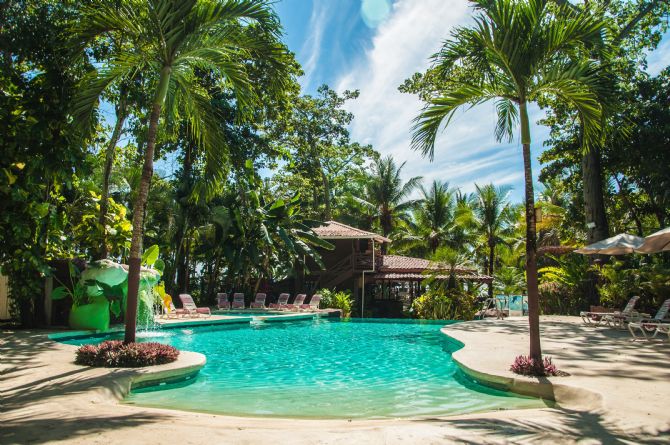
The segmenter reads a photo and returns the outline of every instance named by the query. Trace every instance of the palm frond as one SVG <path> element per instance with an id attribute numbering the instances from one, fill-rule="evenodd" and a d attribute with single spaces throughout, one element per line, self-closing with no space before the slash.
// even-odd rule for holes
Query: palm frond
<path id="1" fill-rule="evenodd" d="M 514 134 L 514 130 L 519 121 L 519 116 L 517 108 L 513 101 L 506 98 L 496 99 L 497 122 L 495 130 L 495 137 L 497 141 L 507 140 L 508 142 L 512 141 Z"/>
<path id="2" fill-rule="evenodd" d="M 444 96 L 434 99 L 430 103 L 420 114 L 414 121 L 412 141 L 412 148 L 421 152 L 424 156 L 428 156 L 431 161 L 434 159 L 434 154 L 435 142 L 440 128 L 448 126 L 456 111 L 461 107 L 467 105 L 474 106 L 496 97 L 485 87 L 472 85 L 464 85 L 452 91 L 447 92 Z"/>

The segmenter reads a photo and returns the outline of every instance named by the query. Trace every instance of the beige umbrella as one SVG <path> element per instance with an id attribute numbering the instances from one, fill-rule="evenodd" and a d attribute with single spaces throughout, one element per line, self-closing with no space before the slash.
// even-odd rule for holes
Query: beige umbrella
<path id="1" fill-rule="evenodd" d="M 637 248 L 641 246 L 645 240 L 643 238 L 633 235 L 623 233 L 597 242 L 583 247 L 574 251 L 577 253 L 592 255 L 598 254 L 607 255 L 621 255 L 635 252 Z"/>
<path id="2" fill-rule="evenodd" d="M 670 251 L 670 227 L 668 227 L 652 234 L 646 237 L 642 245 L 636 249 L 636 252 L 645 253 L 655 253 L 665 251 Z"/>

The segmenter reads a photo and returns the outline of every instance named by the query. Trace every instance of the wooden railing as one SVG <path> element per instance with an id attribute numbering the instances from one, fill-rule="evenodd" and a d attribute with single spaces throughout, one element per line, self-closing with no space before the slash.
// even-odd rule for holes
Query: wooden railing
<path id="1" fill-rule="evenodd" d="M 377 269 L 381 261 L 381 255 L 377 253 L 374 263 L 373 261 L 373 255 L 370 251 L 369 253 L 359 253 L 355 254 L 353 267 L 355 271 L 367 271 L 372 270 L 374 264 Z"/>

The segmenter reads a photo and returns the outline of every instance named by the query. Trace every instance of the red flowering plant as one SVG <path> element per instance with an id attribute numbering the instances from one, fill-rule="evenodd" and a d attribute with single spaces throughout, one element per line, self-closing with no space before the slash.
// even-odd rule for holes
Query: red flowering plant
<path id="1" fill-rule="evenodd" d="M 171 346 L 154 342 L 125 344 L 121 341 L 106 341 L 98 345 L 84 345 L 77 349 L 75 363 L 82 365 L 98 367 L 140 367 L 158 365 L 169 363 L 177 360 L 179 353 L 177 349 Z"/>
<path id="2" fill-rule="evenodd" d="M 510 368 L 511 371 L 517 374 L 532 376 L 555 376 L 566 375 L 566 373 L 559 371 L 553 363 L 550 357 L 544 357 L 543 361 L 539 362 L 528 356 L 521 355 L 516 357 Z"/>

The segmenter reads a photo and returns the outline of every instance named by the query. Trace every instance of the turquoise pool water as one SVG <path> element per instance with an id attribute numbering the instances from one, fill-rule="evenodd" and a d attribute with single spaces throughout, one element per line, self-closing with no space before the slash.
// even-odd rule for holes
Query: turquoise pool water
<path id="1" fill-rule="evenodd" d="M 133 390 L 125 402 L 131 404 L 234 415 L 315 418 L 381 418 L 427 416 L 507 409 L 542 407 L 547 406 L 539 399 L 522 397 L 476 384 L 463 375 L 450 357 L 459 346 L 439 331 L 443 324 L 426 323 L 308 320 L 308 321 L 227 326 L 214 326 L 167 330 L 150 333 L 144 340 L 168 343 L 180 349 L 201 352 L 207 356 L 207 364 L 194 379 L 186 382 Z M 86 340 L 79 339 L 66 341 L 72 344 L 84 344 Z"/>

